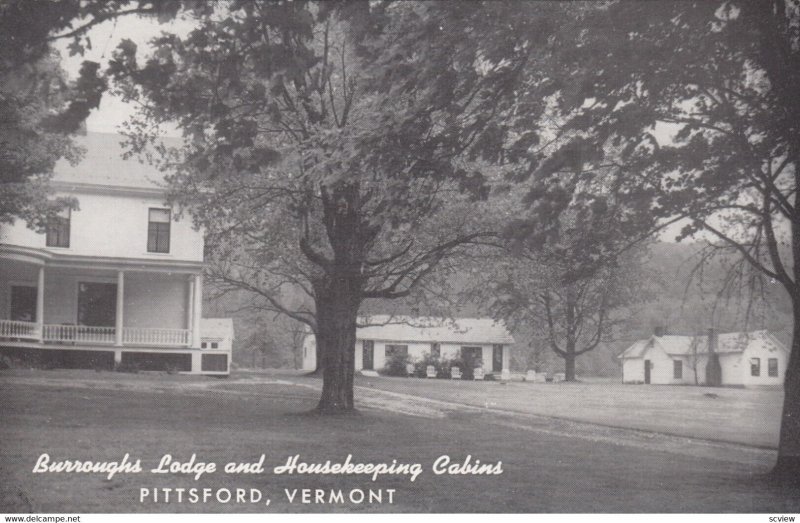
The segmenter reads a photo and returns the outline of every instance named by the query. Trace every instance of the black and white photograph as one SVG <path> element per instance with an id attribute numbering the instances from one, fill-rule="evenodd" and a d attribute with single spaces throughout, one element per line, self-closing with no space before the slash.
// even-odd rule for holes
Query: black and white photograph
<path id="1" fill-rule="evenodd" d="M 692 515 L 746 514 L 763 523 L 789 523 L 800 513 L 800 51 L 800 0 L 482 0 L 0 0 L 0 511 L 5 521 L 73 523 L 140 513 L 181 520 L 190 514 L 469 514 Z"/>

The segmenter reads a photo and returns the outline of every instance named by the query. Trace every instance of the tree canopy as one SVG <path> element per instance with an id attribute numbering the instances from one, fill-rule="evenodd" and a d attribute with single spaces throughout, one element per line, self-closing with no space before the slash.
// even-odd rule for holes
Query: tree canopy
<path id="1" fill-rule="evenodd" d="M 496 160 L 505 142 L 497 118 L 508 113 L 520 74 L 536 54 L 522 41 L 501 31 L 514 14 L 509 4 L 387 3 L 287 3 L 234 1 L 201 18 L 197 28 L 184 38 L 169 33 L 153 42 L 154 52 L 142 62 L 132 41 L 122 43 L 110 68 L 126 98 L 141 101 L 145 108 L 130 130 L 135 151 L 157 140 L 152 131 L 160 122 L 177 121 L 184 132 L 184 146 L 178 150 L 160 150 L 175 173 L 170 179 L 176 201 L 194 209 L 198 224 L 205 227 L 218 255 L 215 274 L 224 283 L 253 291 L 274 308 L 310 325 L 316 332 L 325 381 L 320 410 L 328 411 L 353 409 L 352 384 L 356 316 L 363 299 L 406 297 L 447 258 L 462 254 L 465 247 L 490 240 L 495 234 L 478 212 L 492 182 L 479 164 Z M 283 285 L 299 286 L 313 301 L 314 306 L 290 310 L 279 300 Z M 541 19 L 529 18 L 524 22 L 534 27 Z M 486 17 L 486 8 L 499 16 Z M 533 109 L 524 118 L 536 119 Z"/>

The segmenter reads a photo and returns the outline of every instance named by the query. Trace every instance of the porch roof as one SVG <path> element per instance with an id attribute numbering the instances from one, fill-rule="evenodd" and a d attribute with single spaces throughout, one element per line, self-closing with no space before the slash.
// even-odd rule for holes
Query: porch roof
<path id="1" fill-rule="evenodd" d="M 175 272 L 195 274 L 203 269 L 203 262 L 170 259 L 172 258 L 153 259 L 92 256 L 68 254 L 30 247 L 24 247 L 0 243 L 0 258 L 50 268 L 83 268 L 93 270 L 102 270 L 115 271 L 119 270 L 134 271 Z"/>

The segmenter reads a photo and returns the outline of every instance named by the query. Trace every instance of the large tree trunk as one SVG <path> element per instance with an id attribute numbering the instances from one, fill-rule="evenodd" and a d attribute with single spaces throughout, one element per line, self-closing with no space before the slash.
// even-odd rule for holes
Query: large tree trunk
<path id="1" fill-rule="evenodd" d="M 773 477 L 783 483 L 800 484 L 800 357 L 797 356 L 800 352 L 800 303 L 796 299 L 794 307 L 794 331 L 789 361 L 785 372 L 784 389 L 784 397 L 777 462 L 772 471 Z"/>
<path id="2" fill-rule="evenodd" d="M 317 410 L 322 413 L 344 413 L 354 411 L 354 368 L 357 318 L 363 291 L 363 241 L 359 233 L 361 225 L 355 204 L 358 198 L 358 187 L 353 185 L 338 187 L 330 198 L 323 189 L 324 220 L 333 257 L 325 266 L 325 276 L 315 282 L 314 286 L 317 324 L 317 350 L 321 357 L 323 388 Z"/>
<path id="3" fill-rule="evenodd" d="M 565 381 L 575 381 L 576 376 L 575 375 L 576 353 L 574 343 L 568 341 L 564 356 L 565 364 Z"/>
<path id="4" fill-rule="evenodd" d="M 356 279 L 343 277 L 330 279 L 327 288 L 318 293 L 316 303 L 318 332 L 317 337 L 317 349 L 321 359 L 323 382 L 322 395 L 316 410 L 325 413 L 340 413 L 354 410 L 353 389 L 357 317 L 360 303 L 360 282 Z"/>

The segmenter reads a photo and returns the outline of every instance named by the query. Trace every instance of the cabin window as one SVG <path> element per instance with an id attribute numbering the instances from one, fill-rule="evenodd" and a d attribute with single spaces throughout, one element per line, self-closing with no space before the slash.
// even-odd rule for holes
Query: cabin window
<path id="1" fill-rule="evenodd" d="M 219 347 L 218 342 L 211 342 L 211 348 L 214 349 L 218 349 Z"/>
<path id="2" fill-rule="evenodd" d="M 208 346 L 207 342 L 201 342 L 201 347 L 202 349 L 206 349 Z"/>
<path id="3" fill-rule="evenodd" d="M 751 358 L 750 360 L 751 376 L 756 377 L 760 376 L 760 358 Z"/>
<path id="4" fill-rule="evenodd" d="M 776 358 L 769 358 L 768 361 L 768 376 L 771 377 L 778 377 L 778 359 Z"/>
<path id="5" fill-rule="evenodd" d="M 170 209 L 163 209 L 151 208 L 149 211 L 148 236 L 148 244 L 147 248 L 148 252 L 163 253 L 168 253 L 170 245 Z"/>
<path id="6" fill-rule="evenodd" d="M 399 357 L 404 357 L 408 355 L 408 345 L 387 344 L 385 347 L 385 354 L 387 359 L 396 355 Z"/>
<path id="7" fill-rule="evenodd" d="M 47 224 L 46 231 L 46 246 L 51 247 L 57 247 L 68 248 L 70 245 L 70 228 L 71 210 L 66 208 L 50 219 Z"/>
<path id="8" fill-rule="evenodd" d="M 436 359 L 440 358 L 441 354 L 441 348 L 439 343 L 431 343 L 431 349 L 430 353 L 431 357 Z"/>
<path id="9" fill-rule="evenodd" d="M 673 375 L 674 379 L 682 379 L 682 361 L 673 361 Z"/>

